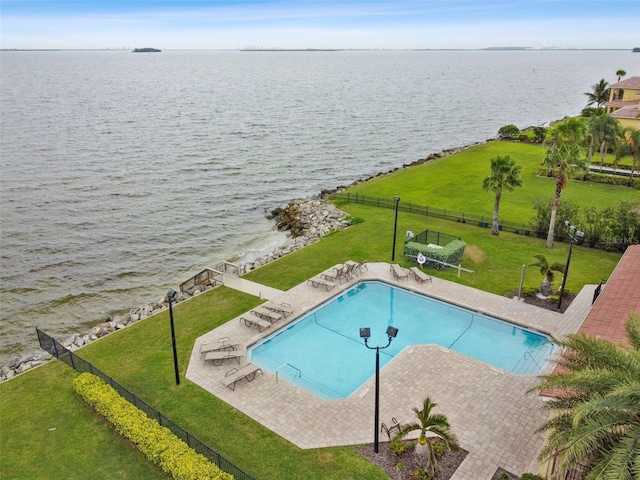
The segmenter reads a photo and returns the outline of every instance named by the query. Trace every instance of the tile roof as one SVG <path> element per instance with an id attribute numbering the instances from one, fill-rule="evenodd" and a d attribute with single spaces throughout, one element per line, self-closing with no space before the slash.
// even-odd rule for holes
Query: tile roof
<path id="1" fill-rule="evenodd" d="M 640 112 L 639 105 L 640 105 L 637 101 L 634 105 L 628 105 L 618 109 L 612 112 L 611 116 L 615 118 L 627 118 L 634 119 L 638 118 Z"/>
<path id="2" fill-rule="evenodd" d="M 603 338 L 617 344 L 626 343 L 624 324 L 632 311 L 640 316 L 640 245 L 631 245 L 627 249 L 580 328 L 577 332 L 591 334 Z"/>
<path id="3" fill-rule="evenodd" d="M 630 77 L 617 83 L 610 85 L 610 88 L 634 89 L 640 89 L 640 77 L 636 76 L 634 77 Z"/>

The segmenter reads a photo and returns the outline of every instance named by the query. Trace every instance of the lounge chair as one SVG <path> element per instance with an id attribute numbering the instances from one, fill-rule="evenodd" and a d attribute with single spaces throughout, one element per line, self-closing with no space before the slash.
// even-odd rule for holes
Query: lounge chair
<path id="1" fill-rule="evenodd" d="M 291 305 L 283 302 L 268 301 L 262 305 L 263 307 L 278 313 L 286 317 L 291 314 L 294 310 Z"/>
<path id="2" fill-rule="evenodd" d="M 237 350 L 240 346 L 240 344 L 236 344 L 230 343 L 231 341 L 229 337 L 223 337 L 219 338 L 217 342 L 204 344 L 200 346 L 200 351 L 201 359 L 205 353 L 216 351 L 224 351 Z"/>
<path id="3" fill-rule="evenodd" d="M 336 284 L 333 281 L 324 279 L 321 277 L 314 277 L 306 281 L 309 285 L 309 282 L 314 288 L 319 286 L 321 285 L 325 287 L 326 287 L 327 291 L 328 291 L 335 287 Z"/>
<path id="4" fill-rule="evenodd" d="M 327 280 L 334 282 L 344 276 L 347 266 L 342 264 L 332 268 L 330 271 L 321 273 L 319 276 Z"/>
<path id="5" fill-rule="evenodd" d="M 262 306 L 257 306 L 251 310 L 251 313 L 263 319 L 263 320 L 267 320 L 272 323 L 282 319 L 284 316 Z"/>
<path id="6" fill-rule="evenodd" d="M 358 265 L 354 268 L 361 273 L 368 271 L 367 260 L 365 260 L 363 261 L 358 263 Z"/>
<path id="7" fill-rule="evenodd" d="M 271 327 L 271 322 L 268 321 L 256 316 L 248 317 L 240 317 L 239 321 L 249 327 L 253 326 L 257 326 L 260 332 L 264 329 Z"/>
<path id="8" fill-rule="evenodd" d="M 415 279 L 421 283 L 430 282 L 432 282 L 432 278 L 417 267 L 411 267 L 410 269 L 411 273 L 413 273 Z"/>
<path id="9" fill-rule="evenodd" d="M 206 366 L 206 361 L 211 361 L 215 365 L 223 365 L 224 360 L 235 359 L 240 363 L 240 359 L 245 356 L 245 351 L 235 350 L 233 351 L 211 351 L 204 354 L 203 358 L 203 362 Z"/>
<path id="10" fill-rule="evenodd" d="M 250 382 L 255 379 L 256 374 L 258 371 L 262 374 L 264 373 L 260 368 L 253 364 L 250 363 L 240 368 L 234 368 L 225 373 L 225 377 L 223 380 L 224 385 L 234 391 L 236 383 L 244 379 Z"/>
<path id="11" fill-rule="evenodd" d="M 390 267 L 390 271 L 391 269 L 393 275 L 396 280 L 399 280 L 403 278 L 407 278 L 408 279 L 410 271 L 404 267 L 403 267 L 398 264 L 391 264 Z"/>

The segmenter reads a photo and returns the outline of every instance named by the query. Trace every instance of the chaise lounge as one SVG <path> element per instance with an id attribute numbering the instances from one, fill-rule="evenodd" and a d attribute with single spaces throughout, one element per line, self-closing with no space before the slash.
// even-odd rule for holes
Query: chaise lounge
<path id="1" fill-rule="evenodd" d="M 285 317 L 291 314 L 294 310 L 291 305 L 283 302 L 269 301 L 261 305 L 265 308 L 271 310 L 280 314 Z"/>
<path id="2" fill-rule="evenodd" d="M 236 344 L 230 343 L 231 339 L 228 337 L 220 337 L 217 342 L 212 343 L 202 344 L 200 348 L 200 352 L 201 358 L 208 352 L 217 351 L 222 351 L 237 350 L 240 346 L 240 344 Z"/>
<path id="3" fill-rule="evenodd" d="M 321 285 L 327 288 L 327 292 L 336 286 L 335 282 L 328 280 L 322 278 L 318 276 L 319 277 L 314 277 L 308 280 L 307 281 L 308 285 L 309 283 L 315 288 Z"/>
<path id="4" fill-rule="evenodd" d="M 271 322 L 270 322 L 259 317 L 254 315 L 255 316 L 240 317 L 239 321 L 249 327 L 253 326 L 257 326 L 260 332 L 264 329 L 271 327 Z"/>
<path id="5" fill-rule="evenodd" d="M 258 371 L 262 374 L 264 373 L 260 368 L 253 364 L 250 363 L 238 369 L 234 368 L 225 373 L 225 377 L 223 380 L 224 385 L 232 390 L 235 390 L 236 383 L 244 379 L 250 382 L 255 379 L 256 374 Z"/>
<path id="6" fill-rule="evenodd" d="M 206 366 L 206 361 L 211 361 L 215 365 L 219 366 L 223 364 L 224 360 L 235 359 L 240 363 L 240 358 L 245 357 L 245 352 L 238 350 L 231 351 L 211 351 L 204 354 L 203 358 L 203 362 Z"/>
<path id="7" fill-rule="evenodd" d="M 421 283 L 430 282 L 432 282 L 432 278 L 417 267 L 411 267 L 410 269 L 411 273 L 413 273 L 415 279 Z"/>
<path id="8" fill-rule="evenodd" d="M 259 317 L 264 320 L 267 320 L 272 323 L 282 319 L 284 316 L 262 306 L 257 306 L 251 310 L 251 313 Z"/>
<path id="9" fill-rule="evenodd" d="M 395 279 L 398 280 L 404 278 L 408 279 L 410 271 L 404 267 L 403 267 L 398 264 L 392 264 L 391 263 L 390 268 Z"/>

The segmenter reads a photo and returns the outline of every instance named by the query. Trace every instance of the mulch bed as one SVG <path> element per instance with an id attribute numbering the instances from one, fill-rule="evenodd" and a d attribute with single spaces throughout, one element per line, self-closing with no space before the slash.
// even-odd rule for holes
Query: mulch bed
<path id="1" fill-rule="evenodd" d="M 551 302 L 546 299 L 541 299 L 534 295 L 523 295 L 522 297 L 525 303 L 533 305 L 550 310 L 562 313 L 564 313 L 574 299 L 576 295 L 570 293 L 566 293 L 563 297 L 562 301 L 562 305 L 560 310 L 557 309 L 557 302 Z M 517 296 L 517 292 L 513 292 L 508 296 L 513 297 Z"/>
<path id="2" fill-rule="evenodd" d="M 413 472 L 419 467 L 424 465 L 424 459 L 418 457 L 412 450 L 408 450 L 397 456 L 392 455 L 389 446 L 389 442 L 379 443 L 379 454 L 374 454 L 373 444 L 360 445 L 354 448 L 361 456 L 374 465 L 382 469 L 394 480 L 410 480 Z M 433 478 L 435 480 L 449 480 L 469 452 L 460 448 L 457 452 L 446 452 L 437 462 L 443 470 Z M 398 467 L 398 465 L 404 465 L 404 467 Z"/>

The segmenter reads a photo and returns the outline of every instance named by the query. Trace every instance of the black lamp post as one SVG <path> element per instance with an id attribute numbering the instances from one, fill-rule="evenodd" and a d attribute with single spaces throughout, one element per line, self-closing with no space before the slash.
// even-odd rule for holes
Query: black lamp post
<path id="1" fill-rule="evenodd" d="M 584 241 L 584 232 L 578 230 L 575 226 L 571 225 L 568 221 L 563 222 L 565 223 L 569 230 L 569 235 L 571 239 L 569 251 L 566 265 L 563 278 L 557 309 L 560 310 L 565 289 L 566 279 L 568 274 L 569 268 L 572 252 L 572 248 L 575 243 L 582 245 Z"/>
<path id="2" fill-rule="evenodd" d="M 180 380 L 178 363 L 175 332 L 173 313 L 172 308 L 172 303 L 175 299 L 177 295 L 176 291 L 170 288 L 167 293 L 167 300 L 169 304 L 170 319 L 172 342 L 173 354 L 175 373 L 176 386 L 180 384 Z"/>
<path id="3" fill-rule="evenodd" d="M 380 349 L 386 349 L 391 343 L 392 339 L 396 337 L 398 329 L 388 325 L 387 331 L 388 341 L 387 345 L 380 347 L 381 346 L 372 347 L 368 345 L 368 339 L 371 337 L 370 328 L 366 327 L 360 328 L 360 337 L 364 339 L 365 345 L 367 348 L 376 350 L 376 360 L 375 383 L 375 399 L 374 430 L 374 453 L 378 453 L 379 439 L 379 361 Z"/>
<path id="4" fill-rule="evenodd" d="M 392 257 L 392 261 L 396 260 L 395 259 L 396 239 L 397 227 L 398 211 L 398 207 L 400 199 L 398 195 L 394 196 L 395 208 L 395 212 L 394 231 L 393 240 Z"/>

